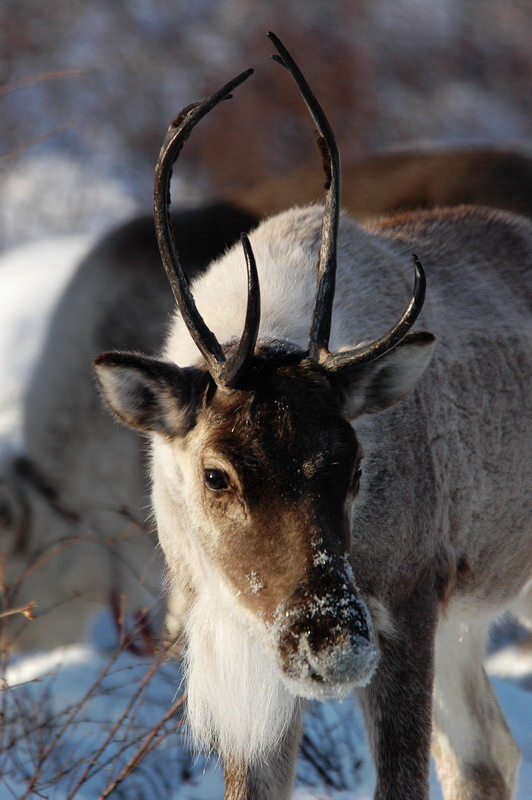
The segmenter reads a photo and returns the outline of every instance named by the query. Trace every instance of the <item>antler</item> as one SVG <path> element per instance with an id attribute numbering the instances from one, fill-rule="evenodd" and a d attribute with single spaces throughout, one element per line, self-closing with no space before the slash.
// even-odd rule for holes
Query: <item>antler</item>
<path id="1" fill-rule="evenodd" d="M 321 360 L 322 353 L 327 353 L 330 331 L 335 288 L 337 239 L 339 220 L 339 208 L 341 181 L 340 158 L 334 135 L 329 122 L 326 116 L 297 65 L 285 47 L 275 34 L 268 32 L 268 36 L 280 54 L 272 56 L 273 60 L 282 65 L 288 70 L 294 79 L 305 103 L 317 128 L 318 142 L 323 161 L 323 166 L 326 176 L 327 193 L 322 228 L 321 244 L 318 262 L 318 283 L 317 294 L 310 333 L 309 356 L 313 361 Z"/>
<path id="2" fill-rule="evenodd" d="M 318 287 L 309 340 L 309 360 L 322 364 L 327 370 L 334 371 L 375 360 L 396 347 L 404 338 L 416 320 L 423 305 L 426 288 L 425 274 L 419 258 L 414 254 L 415 283 L 413 295 L 407 307 L 398 321 L 386 334 L 368 345 L 332 355 L 328 350 L 334 297 L 337 261 L 336 255 L 339 220 L 339 210 L 341 181 L 339 152 L 332 129 L 325 114 L 295 62 L 280 40 L 270 31 L 268 36 L 280 54 L 271 57 L 285 67 L 294 79 L 317 128 L 319 148 L 322 156 L 327 192 L 322 227 L 322 236 L 318 264 Z"/>
<path id="3" fill-rule="evenodd" d="M 254 72 L 250 68 L 227 83 L 209 98 L 184 108 L 168 129 L 156 166 L 154 190 L 154 216 L 156 233 L 163 263 L 176 301 L 193 340 L 206 360 L 208 370 L 219 387 L 236 388 L 254 352 L 260 321 L 260 292 L 256 264 L 248 238 L 243 234 L 241 238 L 247 267 L 248 281 L 248 300 L 244 330 L 236 350 L 228 361 L 214 334 L 206 325 L 197 308 L 175 249 L 169 210 L 172 167 L 184 143 L 197 123 L 220 102 L 232 98 L 231 92 Z M 333 132 L 326 116 L 297 65 L 278 37 L 270 32 L 268 36 L 278 51 L 272 58 L 286 68 L 294 79 L 316 126 L 326 179 L 327 190 L 318 263 L 318 288 L 309 337 L 309 358 L 332 372 L 375 360 L 398 345 L 415 322 L 423 304 L 426 287 L 425 275 L 420 260 L 413 254 L 416 278 L 412 299 L 396 324 L 383 336 L 367 345 L 333 355 L 328 351 L 336 279 L 340 186 L 341 181 L 339 153 Z"/>
<path id="4" fill-rule="evenodd" d="M 384 335 L 371 343 L 334 354 L 328 353 L 321 361 L 327 370 L 336 372 L 342 369 L 373 361 L 381 357 L 393 349 L 404 339 L 416 320 L 423 306 L 426 289 L 426 281 L 425 272 L 419 258 L 414 253 L 412 257 L 415 274 L 415 283 L 412 297 L 405 310 L 395 325 L 390 328 Z"/>
<path id="5" fill-rule="evenodd" d="M 154 194 L 154 219 L 157 238 L 163 264 L 178 306 L 192 338 L 207 362 L 207 367 L 217 386 L 229 388 L 235 387 L 253 352 L 257 337 L 260 319 L 260 294 L 256 264 L 249 241 L 244 234 L 241 238 L 248 272 L 248 300 L 244 331 L 235 353 L 227 360 L 214 334 L 206 325 L 197 308 L 176 252 L 169 210 L 172 167 L 189 135 L 198 122 L 219 103 L 232 97 L 231 92 L 253 73 L 253 69 L 248 69 L 227 83 L 210 97 L 186 107 L 170 125 L 161 149 L 155 171 Z"/>

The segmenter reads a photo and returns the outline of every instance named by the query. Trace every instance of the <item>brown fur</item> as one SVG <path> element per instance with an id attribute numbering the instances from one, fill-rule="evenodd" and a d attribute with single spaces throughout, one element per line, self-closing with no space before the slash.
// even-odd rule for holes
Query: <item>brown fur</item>
<path id="1" fill-rule="evenodd" d="M 203 467 L 215 466 L 227 472 L 231 488 L 221 492 L 204 491 L 205 502 L 216 526 L 222 533 L 213 556 L 249 608 L 271 622 L 278 606 L 307 582 L 316 548 L 321 546 L 339 559 L 348 547 L 348 526 L 343 511 L 350 488 L 350 479 L 360 458 L 359 448 L 351 426 L 340 416 L 340 399 L 320 369 L 300 363 L 301 355 L 266 362 L 263 354 L 258 354 L 248 380 L 256 379 L 253 391 L 216 392 L 198 420 L 193 436 L 203 441 Z M 269 577 L 259 590 L 253 591 L 249 576 L 255 574 L 260 582 L 263 576 Z M 319 571 L 313 570 L 315 591 L 321 592 Z M 276 529 L 272 530 L 272 519 L 278 520 Z M 245 536 L 234 529 L 246 530 Z"/>
<path id="2" fill-rule="evenodd" d="M 386 153 L 347 163 L 343 167 L 343 205 L 354 216 L 361 219 L 402 211 L 467 204 L 480 205 L 503 209 L 532 217 L 532 159 L 527 154 L 504 148 L 468 148 L 453 150 L 417 150 Z M 323 195 L 323 175 L 315 161 L 305 167 L 285 176 L 270 179 L 234 194 L 230 199 L 261 217 L 276 213 L 296 204 L 301 205 L 320 200 Z"/>
<path id="3" fill-rule="evenodd" d="M 252 798 L 269 797 L 283 797 L 289 792 L 295 777 L 295 767 L 297 751 L 301 734 L 301 711 L 299 710 L 291 726 L 270 763 L 265 764 L 261 763 L 256 765 L 251 769 L 242 767 L 242 765 L 229 760 L 224 765 L 224 777 L 225 785 L 224 800 L 248 800 Z"/>

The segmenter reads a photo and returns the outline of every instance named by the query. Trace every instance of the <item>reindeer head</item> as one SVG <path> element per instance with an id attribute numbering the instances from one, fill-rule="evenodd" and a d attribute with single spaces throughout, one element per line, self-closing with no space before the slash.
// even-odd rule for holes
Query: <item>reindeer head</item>
<path id="1" fill-rule="evenodd" d="M 422 306 L 426 282 L 420 261 L 414 256 L 416 278 L 413 297 L 399 321 L 385 335 L 370 344 L 334 354 L 328 350 L 335 282 L 340 180 L 338 151 L 329 123 L 289 53 L 273 34 L 269 34 L 281 56 L 273 56 L 292 73 L 316 125 L 328 184 L 318 265 L 318 288 L 308 350 L 303 351 L 288 341 L 259 341 L 260 292 L 255 259 L 247 236 L 241 236 L 248 274 L 248 301 L 244 332 L 240 340 L 220 344 L 198 312 L 173 246 L 168 210 L 171 166 L 194 125 L 252 72 L 244 72 L 211 97 L 184 110 L 169 129 L 156 169 L 154 214 L 162 258 L 182 317 L 203 358 L 194 365 L 182 368 L 173 363 L 133 354 L 109 353 L 95 359 L 95 371 L 103 394 L 112 410 L 125 423 L 152 435 L 154 443 L 155 506 L 160 520 L 160 539 L 172 568 L 175 558 L 175 530 L 169 522 L 178 507 L 186 519 L 175 525 L 191 528 L 187 548 L 193 555 L 196 590 L 216 580 L 241 614 L 262 629 L 284 681 L 297 695 L 322 696 L 365 683 L 375 670 L 377 655 L 371 619 L 357 589 L 348 558 L 350 549 L 350 509 L 358 491 L 362 454 L 350 419 L 389 407 L 411 389 L 429 361 L 434 338 L 429 333 L 408 334 Z"/>

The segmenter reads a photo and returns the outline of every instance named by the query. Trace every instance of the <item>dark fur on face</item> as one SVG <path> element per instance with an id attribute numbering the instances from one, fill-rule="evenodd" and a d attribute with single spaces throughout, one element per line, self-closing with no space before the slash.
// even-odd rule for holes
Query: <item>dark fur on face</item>
<path id="1" fill-rule="evenodd" d="M 282 342 L 258 349 L 238 389 L 218 388 L 201 366 L 184 369 L 143 357 L 119 354 L 102 356 L 95 364 L 110 367 L 118 382 L 110 384 L 108 372 L 101 373 L 102 386 L 111 398 L 121 396 L 120 416 L 146 430 L 158 431 L 168 440 L 176 439 L 192 458 L 196 486 L 202 494 L 202 509 L 211 523 L 201 535 L 207 557 L 241 603 L 270 630 L 281 669 L 291 680 L 315 681 L 330 685 L 350 683 L 374 665 L 373 654 L 367 655 L 371 637 L 370 626 L 364 604 L 359 599 L 347 559 L 350 541 L 349 506 L 358 488 L 361 451 L 353 429 L 343 413 L 343 393 L 320 365 L 310 362 L 305 354 Z"/>
<path id="2" fill-rule="evenodd" d="M 278 606 L 303 585 L 313 585 L 313 593 L 329 593 L 325 572 L 315 567 L 317 553 L 339 561 L 349 549 L 349 527 L 345 507 L 357 486 L 357 473 L 361 452 L 352 427 L 342 414 L 337 393 L 322 370 L 306 361 L 301 353 L 282 353 L 273 359 L 270 352 L 255 357 L 249 388 L 230 392 L 217 391 L 206 403 L 198 423 L 205 433 L 202 439 L 203 463 L 197 466 L 203 470 L 214 467 L 226 475 L 227 489 L 214 492 L 205 486 L 205 505 L 220 534 L 212 555 L 248 607 L 271 621 Z"/>
<path id="3" fill-rule="evenodd" d="M 200 470 L 218 469 L 225 475 L 226 488 L 219 490 L 204 489 L 204 504 L 219 534 L 210 545 L 212 558 L 247 609 L 260 617 L 271 631 L 280 668 L 288 679 L 313 683 L 327 691 L 329 686 L 345 685 L 364 678 L 374 663 L 373 651 L 369 654 L 371 635 L 366 609 L 359 599 L 347 560 L 350 533 L 348 506 L 358 487 L 358 473 L 361 451 L 352 427 L 342 413 L 340 395 L 323 370 L 300 354 L 283 352 L 277 357 L 269 353 L 254 358 L 247 388 L 229 392 L 215 391 L 206 401 L 197 426 L 203 430 Z"/>

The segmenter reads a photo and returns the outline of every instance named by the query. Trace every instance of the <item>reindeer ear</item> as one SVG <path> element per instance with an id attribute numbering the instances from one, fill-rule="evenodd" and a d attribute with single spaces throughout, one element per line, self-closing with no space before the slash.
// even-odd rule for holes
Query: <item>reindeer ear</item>
<path id="1" fill-rule="evenodd" d="M 424 332 L 416 332 L 406 336 L 401 343 L 381 358 L 367 364 L 351 367 L 341 372 L 339 378 L 341 387 L 345 400 L 344 411 L 351 419 L 366 414 L 376 413 L 391 407 L 409 393 L 418 382 L 430 361 L 436 340 L 432 334 Z"/>
<path id="2" fill-rule="evenodd" d="M 199 400 L 209 381 L 209 374 L 196 368 L 180 368 L 174 364 L 137 354 L 113 352 L 101 354 L 94 359 L 93 366 L 100 391 L 111 411 L 123 422 L 129 426 L 144 432 L 157 432 L 169 437 L 184 435 L 194 424 Z"/>

